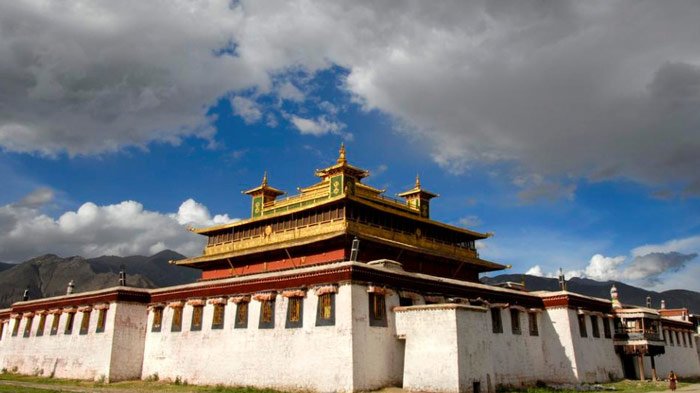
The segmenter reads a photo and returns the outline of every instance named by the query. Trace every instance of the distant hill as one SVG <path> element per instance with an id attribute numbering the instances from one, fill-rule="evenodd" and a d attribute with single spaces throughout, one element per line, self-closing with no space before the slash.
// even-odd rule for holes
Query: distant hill
<path id="1" fill-rule="evenodd" d="M 172 266 L 167 263 L 171 259 L 181 259 L 182 255 L 170 250 L 166 250 L 151 256 L 136 256 L 124 257 L 106 256 L 90 259 L 77 256 L 64 258 L 51 254 L 44 255 L 18 264 L 10 264 L 8 268 L 3 265 L 0 269 L 0 308 L 7 307 L 14 302 L 21 300 L 25 288 L 29 287 L 30 298 L 34 299 L 65 294 L 68 282 L 74 280 L 76 293 L 117 286 L 120 267 L 124 265 L 127 275 L 127 285 L 136 287 L 151 288 L 194 282 L 199 276 L 199 272 L 193 269 Z"/>
<path id="2" fill-rule="evenodd" d="M 645 306 L 646 302 L 646 297 L 651 296 L 653 308 L 660 308 L 660 300 L 665 300 L 667 308 L 687 308 L 693 313 L 700 313 L 700 293 L 687 290 L 671 290 L 660 292 L 650 291 L 616 281 L 607 281 L 603 282 L 584 278 L 575 277 L 567 280 L 567 289 L 572 292 L 606 299 L 610 299 L 610 289 L 613 283 L 616 287 L 621 301 L 625 304 Z M 516 274 L 505 274 L 492 277 L 483 277 L 480 281 L 486 284 L 494 284 L 508 281 L 521 282 L 524 276 L 526 288 L 531 291 L 544 290 L 554 291 L 559 290 L 558 279 Z"/>
<path id="3" fill-rule="evenodd" d="M 14 266 L 14 264 L 12 264 L 0 262 L 0 272 L 1 272 L 10 268 Z"/>

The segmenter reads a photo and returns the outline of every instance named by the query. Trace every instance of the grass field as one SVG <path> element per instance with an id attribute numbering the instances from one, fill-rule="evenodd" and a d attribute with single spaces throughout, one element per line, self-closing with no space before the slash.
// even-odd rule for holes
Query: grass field
<path id="1" fill-rule="evenodd" d="M 15 393 L 64 393 L 68 392 L 79 393 L 95 392 L 100 393 L 137 393 L 160 392 L 185 393 L 282 393 L 282 392 L 270 389 L 259 389 L 250 387 L 208 386 L 189 385 L 185 382 L 157 381 L 131 381 L 106 384 L 100 382 L 53 378 L 27 376 L 8 373 L 0 374 L 0 393 L 10 392 Z M 611 391 L 628 393 L 637 392 L 643 393 L 668 390 L 667 382 L 645 382 L 625 380 L 613 383 L 603 384 L 605 391 Z M 515 392 L 526 393 L 579 393 L 580 391 L 569 389 L 562 389 L 558 390 L 548 387 L 533 388 L 523 389 L 510 389 L 504 388 L 498 389 L 499 393 Z M 692 383 L 696 383 L 699 381 L 685 381 L 679 383 L 679 389 Z M 400 390 L 395 388 L 385 389 L 394 392 Z"/>

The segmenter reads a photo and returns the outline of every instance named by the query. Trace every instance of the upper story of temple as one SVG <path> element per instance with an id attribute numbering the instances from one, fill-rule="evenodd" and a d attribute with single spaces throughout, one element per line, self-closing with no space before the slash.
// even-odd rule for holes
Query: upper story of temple
<path id="1" fill-rule="evenodd" d="M 413 188 L 399 194 L 400 200 L 385 196 L 384 191 L 362 183 L 370 172 L 347 163 L 345 147 L 341 146 L 336 163 L 315 173 L 321 179 L 317 183 L 299 190 L 299 194 L 282 198 L 284 192 L 269 185 L 266 174 L 259 186 L 243 192 L 251 197 L 251 218 L 237 222 L 191 230 L 208 238 L 203 255 L 172 262 L 176 264 L 201 269 L 203 280 L 290 269 L 312 265 L 349 260 L 365 262 L 381 259 L 400 261 L 406 271 L 477 282 L 479 273 L 504 269 L 506 266 L 479 258 L 475 241 L 485 239 L 490 235 L 446 224 L 430 218 L 430 201 L 438 195 L 423 189 L 418 177 Z"/>

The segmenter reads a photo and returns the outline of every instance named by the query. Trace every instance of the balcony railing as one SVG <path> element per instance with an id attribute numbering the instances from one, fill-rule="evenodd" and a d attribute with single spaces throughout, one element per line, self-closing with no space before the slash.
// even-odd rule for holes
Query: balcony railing
<path id="1" fill-rule="evenodd" d="M 634 329 L 630 328 L 628 329 L 616 329 L 615 332 L 614 338 L 620 340 L 636 340 L 659 341 L 664 341 L 658 331 L 648 330 Z"/>

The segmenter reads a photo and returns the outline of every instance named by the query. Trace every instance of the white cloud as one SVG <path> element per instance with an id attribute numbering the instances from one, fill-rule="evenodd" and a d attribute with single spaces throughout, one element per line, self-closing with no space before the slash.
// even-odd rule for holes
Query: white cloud
<path id="1" fill-rule="evenodd" d="M 635 248 L 630 252 L 631 258 L 625 256 L 607 257 L 601 254 L 597 254 L 591 257 L 584 269 L 566 271 L 566 278 L 581 277 L 602 281 L 616 280 L 654 290 L 662 290 L 680 288 L 695 290 L 700 290 L 697 280 L 687 278 L 700 268 L 696 260 L 700 249 L 696 236 L 683 239 L 675 239 L 659 245 L 647 245 Z M 526 274 L 550 277 L 557 277 L 557 272 L 546 272 L 538 265 L 534 265 Z"/>
<path id="2" fill-rule="evenodd" d="M 256 122 L 260 120 L 262 116 L 262 112 L 260 108 L 256 102 L 247 98 L 239 96 L 235 96 L 231 101 L 231 105 L 233 110 L 235 114 L 243 118 L 246 124 L 251 124 Z"/>
<path id="3" fill-rule="evenodd" d="M 305 98 L 304 93 L 300 90 L 293 84 L 287 81 L 281 85 L 278 89 L 277 93 L 280 98 L 291 101 L 298 102 L 303 102 Z"/>
<path id="4" fill-rule="evenodd" d="M 538 277 L 543 277 L 544 275 L 544 273 L 542 269 L 539 265 L 535 265 L 526 271 L 525 275 L 530 275 Z"/>
<path id="5" fill-rule="evenodd" d="M 294 126 L 298 129 L 301 134 L 306 134 L 315 136 L 319 136 L 327 134 L 340 134 L 345 126 L 344 124 L 328 121 L 325 116 L 322 116 L 317 119 L 311 119 L 303 118 L 295 115 L 291 115 L 290 120 Z"/>
<path id="6" fill-rule="evenodd" d="M 39 205 L 28 206 L 19 204 L 11 204 L 0 207 L 0 260 L 8 262 L 16 262 L 47 253 L 93 257 L 103 255 L 131 255 L 142 254 L 149 255 L 167 248 L 188 255 L 194 255 L 200 253 L 204 245 L 205 238 L 187 231 L 185 225 L 205 226 L 234 221 L 226 215 L 216 215 L 212 217 L 207 208 L 191 199 L 182 203 L 177 212 L 169 214 L 146 210 L 140 202 L 126 201 L 116 204 L 100 206 L 88 201 L 74 211 L 67 211 L 55 219 L 40 212 Z M 46 198 L 43 203 L 49 202 Z"/>
<path id="7" fill-rule="evenodd" d="M 481 225 L 482 221 L 479 217 L 474 215 L 470 215 L 470 216 L 463 217 L 459 219 L 459 225 L 466 227 L 475 227 Z"/>
<path id="8" fill-rule="evenodd" d="M 396 120 L 396 128 L 425 142 L 436 162 L 457 172 L 474 163 L 515 163 L 525 173 L 536 173 L 554 180 L 523 193 L 522 198 L 573 194 L 572 186 L 556 182 L 558 178 L 593 179 L 625 178 L 654 185 L 682 185 L 688 194 L 700 194 L 700 155 L 696 154 L 700 143 L 698 104 L 700 97 L 700 61 L 696 27 L 700 14 L 699 2 L 544 2 L 535 1 L 363 2 L 215 0 L 196 5 L 183 1 L 55 2 L 29 1 L 0 3 L 0 86 L 0 146 L 7 150 L 51 154 L 64 151 L 74 154 L 112 151 L 127 145 L 143 145 L 155 140 L 176 143 L 185 136 L 213 137 L 212 119 L 206 117 L 208 107 L 232 92 L 274 93 L 274 77 L 302 72 L 309 75 L 338 65 L 348 72 L 340 86 L 367 110 L 380 110 Z M 296 128 L 311 135 L 327 134 L 337 122 L 298 117 Z M 291 99 L 302 99 L 283 84 L 281 94 Z"/>

